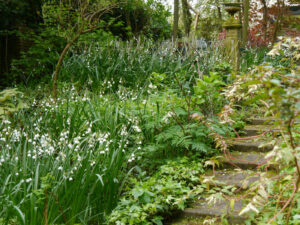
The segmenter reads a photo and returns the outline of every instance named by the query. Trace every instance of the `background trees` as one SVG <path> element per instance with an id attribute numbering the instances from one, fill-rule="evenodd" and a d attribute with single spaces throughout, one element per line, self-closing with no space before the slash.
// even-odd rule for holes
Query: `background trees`
<path id="1" fill-rule="evenodd" d="M 133 38 L 143 37 L 158 40 L 171 37 L 171 27 L 167 19 L 170 15 L 168 10 L 161 0 L 129 0 L 125 1 L 117 0 L 113 1 L 99 0 L 87 1 L 83 0 L 79 1 L 73 1 L 33 0 L 24 2 L 15 0 L 10 0 L 6 2 L 0 0 L 1 21 L 5 22 L 1 23 L 0 42 L 0 50 L 1 72 L 5 78 L 0 81 L 0 86 L 6 86 L 18 82 L 27 83 L 28 79 L 45 80 L 49 80 L 55 68 L 56 62 L 65 45 L 75 39 L 76 34 L 86 33 L 91 28 L 89 24 L 93 24 L 93 34 L 89 34 L 85 35 L 85 39 L 79 37 L 79 44 L 73 47 L 77 48 L 83 43 L 90 41 L 97 42 L 110 39 L 119 38 L 123 40 L 127 40 Z M 114 3 L 115 7 L 106 12 L 100 8 L 108 4 Z M 26 41 L 28 47 L 25 49 L 18 46 L 21 41 Z M 26 25 L 25 32 L 19 32 L 21 24 Z M 87 8 L 85 2 L 90 2 Z M 31 60 L 34 56 L 35 60 Z"/>

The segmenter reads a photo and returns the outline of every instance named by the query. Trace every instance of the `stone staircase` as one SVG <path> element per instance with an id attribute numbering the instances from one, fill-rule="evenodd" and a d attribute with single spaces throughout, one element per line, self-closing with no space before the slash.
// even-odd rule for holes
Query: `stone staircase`
<path id="1" fill-rule="evenodd" d="M 237 191 L 232 198 L 235 199 L 233 206 L 230 200 L 220 200 L 210 205 L 207 198 L 203 197 L 194 203 L 191 208 L 185 209 L 174 222 L 171 222 L 172 225 L 194 225 L 203 224 L 203 218 L 220 218 L 225 216 L 229 222 L 229 224 L 244 224 L 245 217 L 238 214 L 247 203 L 247 199 L 240 198 L 242 192 L 249 188 L 252 184 L 260 179 L 260 166 L 265 164 L 268 160 L 264 157 L 268 151 L 272 150 L 273 146 L 271 145 L 263 145 L 266 141 L 262 138 L 255 139 L 249 139 L 230 141 L 231 159 L 223 157 L 220 161 L 222 168 L 218 168 L 214 173 L 210 171 L 205 174 L 204 178 L 210 178 L 208 182 L 210 186 L 218 186 L 222 187 L 230 185 L 236 187 Z M 270 119 L 259 118 L 257 119 L 252 119 L 249 125 L 245 126 L 242 137 L 254 136 L 273 129 L 272 122 Z M 215 224 L 222 224 L 219 219 Z M 273 135 L 277 135 L 274 130 Z M 267 169 L 272 171 L 272 168 Z"/>

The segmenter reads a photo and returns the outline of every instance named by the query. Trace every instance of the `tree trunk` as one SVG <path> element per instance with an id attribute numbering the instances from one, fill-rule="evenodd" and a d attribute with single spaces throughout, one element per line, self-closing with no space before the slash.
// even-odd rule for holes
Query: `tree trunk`
<path id="1" fill-rule="evenodd" d="M 267 12 L 268 14 L 266 0 L 261 0 L 263 7 L 263 30 L 264 42 L 267 43 L 267 24 L 268 26 L 267 22 L 268 18 L 267 17 Z"/>
<path id="2" fill-rule="evenodd" d="M 272 46 L 273 46 L 277 38 L 277 36 L 280 30 L 281 26 L 282 15 L 284 6 L 284 1 L 277 0 L 277 4 L 278 10 L 277 20 L 275 25 L 272 41 Z"/>
<path id="3" fill-rule="evenodd" d="M 197 12 L 196 16 L 194 28 L 195 32 L 197 31 L 198 24 L 199 22 L 200 14 L 198 13 Z"/>
<path id="4" fill-rule="evenodd" d="M 219 2 L 217 2 L 217 6 L 218 18 L 220 22 L 222 21 L 222 17 L 221 8 L 219 4 Z M 220 33 L 221 32 L 223 28 L 222 25 L 222 23 L 220 23 L 219 28 Z"/>
<path id="5" fill-rule="evenodd" d="M 222 19 L 221 9 L 219 5 L 217 7 L 218 15 L 218 17 L 221 21 Z"/>
<path id="6" fill-rule="evenodd" d="M 178 36 L 178 30 L 179 14 L 179 0 L 174 0 L 174 8 L 173 23 L 173 30 L 172 37 L 173 41 L 177 41 L 176 40 Z"/>
<path id="7" fill-rule="evenodd" d="M 187 0 L 181 0 L 182 4 L 183 20 L 184 24 L 185 36 L 188 37 L 190 33 L 191 28 L 192 18 L 191 14 L 189 10 L 189 6 Z"/>
<path id="8" fill-rule="evenodd" d="M 130 17 L 129 11 L 125 11 L 127 12 L 125 13 L 127 26 L 128 27 L 130 28 L 130 31 L 132 31 L 132 27 Z"/>
<path id="9" fill-rule="evenodd" d="M 58 61 L 56 65 L 56 68 L 53 79 L 53 97 L 55 104 L 57 100 L 57 86 L 58 74 L 60 70 L 63 59 L 71 46 L 72 46 L 75 41 L 80 37 L 81 33 L 79 33 L 69 42 L 68 42 L 60 56 Z"/>
<path id="10" fill-rule="evenodd" d="M 55 104 L 57 100 L 57 84 L 58 76 L 61 66 L 63 60 L 66 54 L 70 48 L 79 38 L 82 34 L 88 33 L 93 31 L 97 29 L 104 28 L 102 27 L 92 27 L 92 28 L 82 31 L 82 30 L 77 33 L 71 41 L 69 41 L 62 52 L 56 65 L 56 69 L 53 78 L 53 97 Z"/>
<path id="11" fill-rule="evenodd" d="M 247 45 L 248 41 L 248 37 L 249 21 L 249 9 L 250 5 L 249 0 L 244 0 L 243 3 L 243 23 L 242 40 L 242 46 L 245 47 Z"/>

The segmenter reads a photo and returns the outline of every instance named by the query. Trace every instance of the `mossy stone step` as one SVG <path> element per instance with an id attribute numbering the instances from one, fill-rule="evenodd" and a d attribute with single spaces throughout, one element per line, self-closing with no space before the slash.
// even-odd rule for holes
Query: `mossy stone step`
<path id="1" fill-rule="evenodd" d="M 243 169 L 255 169 L 259 166 L 267 163 L 267 161 L 265 157 L 265 154 L 258 152 L 231 152 L 230 154 L 230 158 L 228 157 L 227 159 L 224 155 L 223 157 L 220 161 L 220 164 L 223 165 L 224 168 L 238 168 L 236 167 Z"/>
<path id="2" fill-rule="evenodd" d="M 275 127 L 271 125 L 248 125 L 244 127 L 242 136 L 247 136 L 245 137 L 251 136 L 255 136 L 264 132 L 268 131 L 277 133 L 280 131 L 276 130 L 273 130 L 274 129 L 278 129 L 278 127 Z M 272 129 L 273 131 L 271 131 Z"/>
<path id="3" fill-rule="evenodd" d="M 208 183 L 213 186 L 234 186 L 242 190 L 245 189 L 249 188 L 252 184 L 260 179 L 260 174 L 249 171 L 233 170 L 223 170 L 221 171 L 215 171 L 215 174 L 211 171 L 204 176 L 204 181 Z"/>
<path id="4" fill-rule="evenodd" d="M 181 217 L 191 217 L 196 218 L 208 216 L 219 217 L 225 215 L 231 224 L 243 224 L 246 218 L 242 216 L 239 216 L 239 213 L 245 205 L 241 200 L 235 201 L 232 209 L 232 207 L 229 200 L 218 200 L 214 203 L 210 204 L 206 201 L 200 201 L 196 202 L 191 208 L 187 208 L 182 212 Z"/>
<path id="5" fill-rule="evenodd" d="M 268 125 L 272 124 L 277 121 L 279 121 L 279 119 L 277 118 L 268 117 L 266 118 L 251 118 L 249 122 L 251 123 L 249 124 L 256 125 Z"/>
<path id="6" fill-rule="evenodd" d="M 278 118 L 268 117 L 266 118 L 251 118 L 249 121 L 250 124 L 255 125 L 270 125 L 275 123 L 276 122 L 280 121 L 280 119 Z M 298 124 L 300 123 L 300 120 L 296 120 L 295 123 Z"/>
<path id="7" fill-rule="evenodd" d="M 273 148 L 273 146 L 269 144 L 267 145 L 262 145 L 266 142 L 259 140 L 261 141 L 253 140 L 235 140 L 233 141 L 229 141 L 230 149 L 235 151 L 246 152 L 256 151 L 259 152 L 267 152 L 272 150 Z"/>

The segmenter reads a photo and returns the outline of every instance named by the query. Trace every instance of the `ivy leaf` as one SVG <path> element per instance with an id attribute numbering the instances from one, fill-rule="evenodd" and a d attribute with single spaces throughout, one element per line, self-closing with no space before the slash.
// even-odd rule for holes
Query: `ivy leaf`
<path id="1" fill-rule="evenodd" d="M 152 219 L 152 222 L 157 225 L 163 225 L 162 220 L 164 218 L 160 217 L 154 217 L 156 218 Z"/>
<path id="2" fill-rule="evenodd" d="M 185 206 L 184 208 L 185 205 L 183 200 L 179 200 L 177 203 L 177 205 L 180 210 L 184 210 Z"/>
<path id="3" fill-rule="evenodd" d="M 137 199 L 144 194 L 144 191 L 140 189 L 134 189 L 132 195 L 133 195 L 135 199 Z"/>

